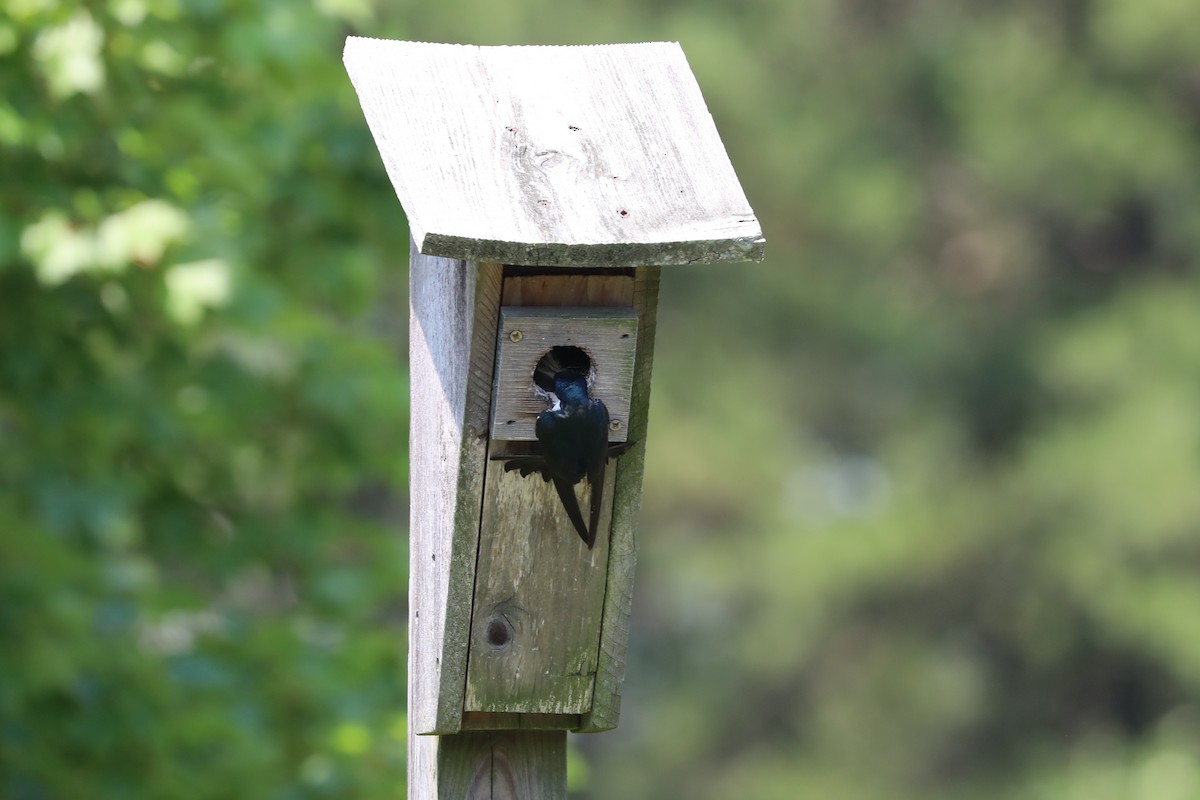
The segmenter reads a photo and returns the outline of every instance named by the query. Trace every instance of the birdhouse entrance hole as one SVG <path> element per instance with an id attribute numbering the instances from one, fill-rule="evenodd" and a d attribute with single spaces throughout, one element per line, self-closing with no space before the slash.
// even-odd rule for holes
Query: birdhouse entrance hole
<path id="1" fill-rule="evenodd" d="M 533 372 L 533 379 L 536 386 L 548 394 L 554 392 L 554 377 L 563 370 L 575 370 L 587 377 L 589 387 L 595 379 L 592 360 L 585 350 L 574 346 L 554 346 L 540 358 Z"/>

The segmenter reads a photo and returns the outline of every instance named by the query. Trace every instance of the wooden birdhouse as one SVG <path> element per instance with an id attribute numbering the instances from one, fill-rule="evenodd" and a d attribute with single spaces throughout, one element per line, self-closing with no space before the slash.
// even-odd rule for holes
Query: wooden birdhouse
<path id="1" fill-rule="evenodd" d="M 411 230 L 411 468 L 409 726 L 414 733 L 447 735 L 472 730 L 602 731 L 617 725 L 629 622 L 660 266 L 762 259 L 764 240 L 680 46 L 671 43 L 562 47 L 483 47 L 349 38 L 343 59 Z M 538 454 L 537 418 L 556 401 L 545 379 L 558 362 L 585 373 L 591 397 L 604 401 L 613 456 L 607 463 L 595 546 L 583 542 L 551 484 L 504 466 Z"/>

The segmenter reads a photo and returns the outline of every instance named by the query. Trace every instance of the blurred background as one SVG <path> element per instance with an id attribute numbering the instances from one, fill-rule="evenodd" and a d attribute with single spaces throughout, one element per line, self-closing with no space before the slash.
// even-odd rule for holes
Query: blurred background
<path id="1" fill-rule="evenodd" d="M 742 2 L 394 0 L 5 0 L 0 30 L 0 795 L 13 800 L 400 797 L 404 790 L 407 472 L 407 229 L 339 58 L 346 34 L 486 44 L 681 41 L 768 240 L 765 264 L 665 268 L 630 657 L 620 729 L 569 740 L 575 798 L 1200 798 L 1200 29 L 1193 0 L 746 0 Z"/>

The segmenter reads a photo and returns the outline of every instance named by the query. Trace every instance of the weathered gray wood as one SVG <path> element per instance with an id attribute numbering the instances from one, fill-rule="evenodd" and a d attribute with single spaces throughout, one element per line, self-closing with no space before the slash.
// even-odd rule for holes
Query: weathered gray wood
<path id="1" fill-rule="evenodd" d="M 565 732 L 537 730 L 544 727 L 576 727 L 579 718 L 516 714 L 498 723 L 522 729 L 498 733 L 457 733 L 439 736 L 418 734 L 458 731 L 464 726 L 463 709 L 472 584 L 477 549 L 494 355 L 493 351 L 503 269 L 497 264 L 446 263 L 414 252 L 411 256 L 410 372 L 412 389 L 411 472 L 410 606 L 408 796 L 414 798 L 463 799 L 566 800 Z"/>
<path id="2" fill-rule="evenodd" d="M 576 730 L 580 724 L 580 715 L 485 712 L 468 712 L 463 713 L 463 731 L 480 730 Z"/>
<path id="3" fill-rule="evenodd" d="M 619 716 L 636 551 L 634 535 L 639 508 L 659 269 L 637 269 L 634 278 L 606 273 L 580 276 L 503 275 L 497 264 L 450 263 L 414 253 L 412 257 L 412 535 L 411 560 L 409 797 L 564 797 L 566 756 L 561 753 L 562 733 L 543 735 L 540 729 L 560 727 L 594 732 L 615 727 Z M 568 303 L 629 305 L 639 318 L 628 430 L 637 445 L 616 463 L 606 482 L 606 507 L 596 548 L 589 553 L 578 539 L 552 491 L 535 478 L 522 479 L 487 462 L 489 411 L 501 296 L 505 300 L 552 308 Z M 456 732 L 465 728 L 512 728 L 502 739 L 479 740 L 466 733 L 439 737 L 415 734 Z M 500 619 L 511 639 L 498 646 L 488 640 L 488 626 Z M 504 742 L 484 758 L 480 741 Z M 478 558 L 478 585 L 471 586 Z"/>
<path id="4" fill-rule="evenodd" d="M 555 714 L 582 714 L 591 708 L 597 660 L 597 647 L 605 594 L 609 520 L 615 472 L 610 469 L 605 482 L 606 501 L 595 546 L 589 551 L 576 533 L 553 487 L 536 476 L 525 477 L 501 469 L 499 462 L 491 462 L 486 480 L 466 688 L 466 711 Z M 588 507 L 583 486 L 577 487 L 582 509 Z"/>
<path id="5" fill-rule="evenodd" d="M 627 440 L 629 403 L 637 341 L 637 318 L 632 308 L 602 308 L 562 307 L 536 308 L 501 306 L 492 415 L 492 439 L 498 441 L 534 441 L 536 417 L 549 406 L 545 393 L 539 394 L 533 380 L 533 372 L 539 361 L 552 347 L 567 345 L 582 348 L 591 359 L 595 379 L 590 388 L 591 396 L 605 402 L 611 421 L 609 441 L 622 442 Z"/>
<path id="6" fill-rule="evenodd" d="M 546 732 L 528 731 L 467 732 L 450 736 L 438 737 L 436 759 L 438 777 L 436 793 L 408 794 L 414 800 L 434 799 L 439 800 L 565 800 L 567 796 L 566 785 L 566 733 L 561 731 Z"/>
<path id="7" fill-rule="evenodd" d="M 565 734 L 544 729 L 602 730 L 616 726 L 625 665 L 659 275 L 656 265 L 762 259 L 764 241 L 679 46 L 665 43 L 567 48 L 479 48 L 350 38 L 344 58 L 387 170 L 408 215 L 412 236 L 411 376 L 412 380 L 409 713 L 410 798 L 565 798 Z M 629 398 L 627 437 L 636 444 L 608 474 L 600 533 L 592 552 L 579 542 L 552 489 L 534 478 L 523 479 L 487 459 L 505 445 L 490 427 L 492 394 L 507 391 L 507 381 L 494 378 L 500 301 L 513 306 L 609 306 L 635 309 L 633 387 L 601 391 L 624 423 L 624 396 Z M 597 378 L 620 360 L 616 347 L 596 352 Z M 568 334 L 576 322 L 546 326 L 546 342 Z M 604 268 L 583 276 L 569 267 Z M 500 263 L 545 267 L 516 271 Z"/>
<path id="8" fill-rule="evenodd" d="M 658 268 L 640 268 L 624 282 L 609 275 L 578 275 L 546 283 L 541 275 L 508 274 L 501 292 L 505 303 L 517 301 L 544 308 L 557 307 L 567 295 L 573 303 L 586 298 L 599 305 L 626 305 L 638 317 L 638 343 L 630 420 L 637 446 L 612 464 L 605 490 L 606 504 L 595 551 L 589 553 L 576 536 L 552 488 L 535 477 L 521 478 L 490 461 L 486 484 L 472 630 L 466 708 L 472 727 L 544 727 L 559 723 L 573 729 L 595 731 L 613 728 L 618 722 L 636 555 L 634 535 L 639 510 L 649 381 L 657 307 Z M 489 642 L 489 626 L 495 622 L 503 634 Z"/>
<path id="9" fill-rule="evenodd" d="M 633 305 L 639 319 L 638 348 L 631 401 L 629 438 L 637 444 L 617 461 L 610 537 L 607 588 L 604 605 L 593 702 L 590 712 L 583 714 L 579 732 L 597 732 L 617 727 L 620 712 L 621 690 L 625 672 L 636 558 L 636 535 L 641 504 L 651 376 L 656 329 L 660 267 L 637 269 Z"/>
<path id="10" fill-rule="evenodd" d="M 761 229 L 742 190 L 684 54 L 676 42 L 572 47 L 484 47 L 348 38 L 343 59 L 420 251 L 428 255 L 526 265 L 603 267 L 761 260 L 764 246 Z"/>
<path id="11" fill-rule="evenodd" d="M 411 254 L 410 378 L 411 384 L 410 469 L 411 490 L 410 551 L 409 722 L 412 734 L 446 733 L 460 730 L 469 633 L 469 617 L 485 465 L 496 325 L 502 273 L 500 265 L 456 262 L 421 255 L 414 250 Z"/>
<path id="12" fill-rule="evenodd" d="M 634 269 L 615 270 L 589 272 L 586 280 L 579 280 L 579 276 L 573 273 L 551 274 L 541 270 L 523 270 L 521 274 L 510 274 L 505 277 L 502 289 L 502 306 L 551 307 L 557 306 L 620 307 L 633 307 Z"/>

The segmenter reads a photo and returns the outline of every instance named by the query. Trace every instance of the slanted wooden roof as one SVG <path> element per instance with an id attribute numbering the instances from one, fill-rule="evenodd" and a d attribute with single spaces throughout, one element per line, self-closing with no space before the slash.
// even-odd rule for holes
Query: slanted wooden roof
<path id="1" fill-rule="evenodd" d="M 576 46 L 472 46 L 350 38 L 343 58 L 387 170 L 407 216 L 415 244 L 423 255 L 524 265 L 589 267 L 761 260 L 764 246 L 761 228 L 741 188 L 683 52 L 677 43 Z"/>

